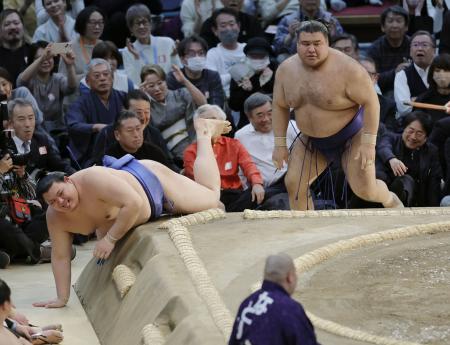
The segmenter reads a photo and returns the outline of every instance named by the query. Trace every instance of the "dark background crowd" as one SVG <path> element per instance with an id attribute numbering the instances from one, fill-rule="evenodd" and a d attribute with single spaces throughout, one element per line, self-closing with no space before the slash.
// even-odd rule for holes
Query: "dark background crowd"
<path id="1" fill-rule="evenodd" d="M 247 208 L 267 210 L 290 208 L 283 179 L 287 168 L 276 169 L 271 158 L 274 146 L 271 98 L 277 66 L 296 52 L 296 31 L 304 20 L 318 19 L 327 24 L 332 47 L 352 57 L 367 70 L 380 101 L 380 125 L 378 134 L 376 167 L 377 177 L 385 181 L 406 206 L 439 206 L 443 197 L 450 193 L 450 120 L 444 111 L 416 109 L 406 103 L 413 101 L 443 105 L 450 101 L 450 0 L 412 1 L 384 4 L 379 0 L 169 0 L 165 1 L 77 0 L 5 0 L 0 15 L 0 89 L 2 134 L 0 138 L 0 179 L 2 202 L 0 212 L 0 267 L 6 267 L 12 259 L 34 263 L 48 261 L 50 244 L 45 220 L 45 207 L 36 198 L 34 188 L 39 176 L 54 171 L 62 171 L 68 174 L 93 165 L 101 165 L 104 154 L 119 157 L 129 153 L 140 159 L 155 160 L 190 178 L 196 154 L 193 113 L 199 106 L 208 103 L 222 108 L 233 127 L 231 134 L 215 140 L 213 147 L 221 173 L 222 201 L 228 211 L 241 211 Z M 379 207 L 356 198 L 348 188 L 339 166 L 330 166 L 313 187 L 316 208 Z M 353 29 L 351 35 L 339 20 L 341 12 L 360 6 L 377 8 L 380 28 L 370 33 Z M 286 137 L 289 148 L 299 134 L 294 121 L 290 121 Z M 363 39 L 376 35 L 372 42 Z"/>

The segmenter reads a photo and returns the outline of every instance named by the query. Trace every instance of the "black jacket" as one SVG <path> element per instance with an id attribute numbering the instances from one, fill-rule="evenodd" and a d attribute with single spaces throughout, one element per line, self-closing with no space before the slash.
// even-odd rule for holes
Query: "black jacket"
<path id="1" fill-rule="evenodd" d="M 439 206 L 441 197 L 440 184 L 442 176 L 442 171 L 439 158 L 438 150 L 433 144 L 426 142 L 422 147 L 414 152 L 419 160 L 419 173 L 415 178 L 417 190 L 414 200 L 415 206 Z M 389 185 L 393 181 L 395 177 L 389 164 L 389 159 L 396 158 L 404 162 L 406 151 L 401 134 L 392 134 L 383 136 L 377 149 L 376 174 L 378 178 L 384 181 Z"/>

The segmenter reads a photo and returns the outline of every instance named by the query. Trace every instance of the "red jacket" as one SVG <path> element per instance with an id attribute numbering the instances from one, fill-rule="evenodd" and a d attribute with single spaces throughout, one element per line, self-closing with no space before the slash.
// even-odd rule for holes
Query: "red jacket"
<path id="1" fill-rule="evenodd" d="M 253 162 L 248 152 L 242 144 L 237 139 L 221 136 L 213 146 L 213 149 L 219 169 L 221 180 L 221 189 L 242 189 L 242 184 L 238 174 L 239 172 L 240 167 L 251 185 L 258 184 L 263 184 L 263 180 L 259 171 L 255 164 Z M 190 144 L 184 152 L 184 175 L 194 180 L 193 167 L 197 152 L 197 143 Z"/>

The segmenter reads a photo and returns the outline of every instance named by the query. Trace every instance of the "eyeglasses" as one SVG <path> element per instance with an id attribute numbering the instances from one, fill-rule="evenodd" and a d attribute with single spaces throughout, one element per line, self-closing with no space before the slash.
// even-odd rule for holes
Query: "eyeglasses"
<path id="1" fill-rule="evenodd" d="M 434 46 L 430 43 L 426 42 L 415 42 L 410 45 L 415 48 L 421 48 L 419 47 L 425 48 L 429 48 Z"/>
<path id="2" fill-rule="evenodd" d="M 87 23 L 87 25 L 91 26 L 92 27 L 96 27 L 96 26 L 100 27 L 104 26 L 104 21 L 90 21 L 90 19 Z"/>
<path id="3" fill-rule="evenodd" d="M 422 131 L 413 129 L 415 128 L 410 127 L 406 127 L 405 130 L 408 135 L 416 134 L 415 135 L 415 137 L 419 140 L 420 140 L 426 137 L 426 134 Z"/>
<path id="4" fill-rule="evenodd" d="M 143 19 L 141 20 L 135 21 L 133 24 L 134 27 L 138 27 L 142 26 L 146 27 L 150 26 L 150 21 L 146 20 L 148 19 Z"/>

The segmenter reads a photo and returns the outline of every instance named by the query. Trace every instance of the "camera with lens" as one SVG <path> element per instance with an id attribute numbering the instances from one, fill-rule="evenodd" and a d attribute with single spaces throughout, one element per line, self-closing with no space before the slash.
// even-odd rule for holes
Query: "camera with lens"
<path id="1" fill-rule="evenodd" d="M 0 158 L 7 154 L 9 154 L 12 160 L 13 164 L 19 166 L 24 166 L 28 164 L 30 153 L 22 154 L 18 154 L 16 148 L 13 138 L 14 134 L 14 130 L 5 128 L 4 124 L 8 122 L 8 115 L 7 102 L 6 95 L 0 94 Z"/>

